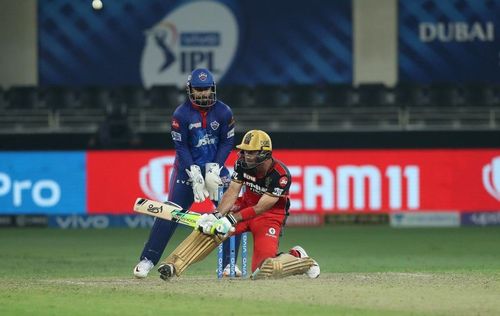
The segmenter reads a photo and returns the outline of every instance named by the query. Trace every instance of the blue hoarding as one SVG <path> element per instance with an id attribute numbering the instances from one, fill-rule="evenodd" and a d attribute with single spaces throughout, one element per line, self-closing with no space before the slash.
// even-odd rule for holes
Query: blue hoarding
<path id="1" fill-rule="evenodd" d="M 124 0 L 104 1 L 102 10 L 92 10 L 91 1 L 57 0 L 38 0 L 39 80 L 40 85 L 128 85 L 183 84 L 189 72 L 195 67 L 206 67 L 215 73 L 219 83 L 228 84 L 339 83 L 352 81 L 352 33 L 351 0 L 321 1 L 275 0 L 238 1 L 232 0 L 210 1 L 188 1 Z"/>
<path id="2" fill-rule="evenodd" d="M 399 0 L 399 81 L 428 83 L 437 82 L 500 82 L 500 40 L 497 35 L 500 25 L 500 0 Z"/>
<path id="3" fill-rule="evenodd" d="M 0 157 L 0 214 L 62 214 L 73 213 L 77 214 L 86 212 L 86 165 L 84 152 L 1 152 Z"/>
<path id="4" fill-rule="evenodd" d="M 155 218 L 151 216 L 141 215 L 90 215 L 74 215 L 52 215 L 48 217 L 48 226 L 50 227 L 66 229 L 88 229 L 93 228 L 100 229 L 125 227 L 126 228 L 151 228 Z"/>
<path id="5" fill-rule="evenodd" d="M 461 214 L 461 225 L 464 226 L 500 226 L 500 212 L 471 212 L 469 213 L 465 213 Z"/>

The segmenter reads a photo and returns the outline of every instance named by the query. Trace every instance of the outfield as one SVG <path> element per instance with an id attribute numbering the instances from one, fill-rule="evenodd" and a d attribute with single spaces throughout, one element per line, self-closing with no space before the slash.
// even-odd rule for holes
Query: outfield
<path id="1" fill-rule="evenodd" d="M 0 315 L 160 315 L 278 315 L 493 315 L 500 315 L 500 228 L 408 229 L 392 229 L 388 227 L 362 226 L 327 226 L 322 228 L 288 228 L 282 242 L 281 249 L 287 249 L 296 244 L 302 245 L 320 264 L 322 271 L 321 277 L 312 281 L 302 276 L 273 281 L 217 280 L 215 252 L 204 261 L 192 267 L 185 276 L 168 282 L 161 281 L 155 271 L 145 281 L 132 278 L 132 269 L 149 231 L 123 229 L 91 230 L 21 229 L 0 229 Z M 189 233 L 183 226 L 176 234 L 167 252 Z"/>

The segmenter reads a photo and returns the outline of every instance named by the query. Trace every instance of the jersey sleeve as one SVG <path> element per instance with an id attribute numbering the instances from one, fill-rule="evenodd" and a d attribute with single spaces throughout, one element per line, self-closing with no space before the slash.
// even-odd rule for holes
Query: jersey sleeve
<path id="1" fill-rule="evenodd" d="M 188 169 L 194 162 L 191 153 L 189 149 L 188 140 L 188 124 L 181 114 L 179 108 L 174 112 L 172 117 L 171 126 L 171 134 L 174 144 L 176 152 L 176 157 L 180 170 Z"/>
<path id="2" fill-rule="evenodd" d="M 236 161 L 234 166 L 234 170 L 231 177 L 232 181 L 234 181 L 238 183 L 243 183 L 243 169 L 240 164 L 239 161 Z"/>
<path id="3" fill-rule="evenodd" d="M 278 197 L 285 195 L 289 195 L 288 194 L 291 184 L 291 179 L 289 175 L 287 174 L 280 174 L 277 172 L 272 172 L 268 177 L 270 178 L 266 193 L 267 194 Z"/>
<path id="4" fill-rule="evenodd" d="M 223 104 L 226 108 L 222 115 L 222 121 L 220 135 L 220 142 L 219 142 L 215 160 L 220 166 L 224 165 L 226 160 L 230 153 L 234 145 L 234 133 L 235 123 L 231 109 L 227 105 Z"/>

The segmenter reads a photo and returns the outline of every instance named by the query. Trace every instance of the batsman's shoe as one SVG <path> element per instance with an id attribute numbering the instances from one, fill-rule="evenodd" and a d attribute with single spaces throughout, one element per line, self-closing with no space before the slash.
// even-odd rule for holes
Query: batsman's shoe
<path id="1" fill-rule="evenodd" d="M 307 258 L 309 257 L 306 251 L 300 246 L 295 246 L 290 249 L 289 253 L 294 256 L 300 258 Z M 309 270 L 305 273 L 309 278 L 313 279 L 319 277 L 320 273 L 320 268 L 318 263 L 314 260 L 314 265 L 309 268 Z"/>
<path id="2" fill-rule="evenodd" d="M 229 277 L 230 275 L 230 266 L 231 265 L 227 264 L 223 271 L 223 277 Z M 235 277 L 240 277 L 242 276 L 242 272 L 241 271 L 237 265 L 235 265 Z"/>
<path id="3" fill-rule="evenodd" d="M 135 277 L 138 278 L 146 278 L 151 270 L 154 266 L 153 262 L 146 258 L 145 258 L 139 262 L 135 267 L 133 272 Z"/>
<path id="4" fill-rule="evenodd" d="M 158 271 L 160 274 L 160 278 L 166 281 L 171 278 L 175 275 L 175 269 L 173 265 L 171 264 L 163 264 L 159 266 Z"/>

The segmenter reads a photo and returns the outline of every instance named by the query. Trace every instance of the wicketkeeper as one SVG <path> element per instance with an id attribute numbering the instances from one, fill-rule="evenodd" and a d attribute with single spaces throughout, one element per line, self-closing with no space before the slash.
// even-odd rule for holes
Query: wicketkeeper
<path id="1" fill-rule="evenodd" d="M 298 246 L 293 247 L 288 253 L 278 253 L 279 240 L 282 228 L 285 223 L 290 203 L 288 198 L 291 179 L 289 170 L 283 163 L 272 156 L 272 144 L 270 136 L 261 130 L 252 130 L 246 133 L 240 145 L 236 146 L 240 151 L 228 190 L 224 194 L 216 210 L 210 214 L 204 214 L 197 222 L 198 227 L 161 263 L 158 270 L 162 279 L 166 280 L 174 275 L 179 276 L 193 263 L 203 259 L 224 240 L 232 234 L 237 235 L 249 231 L 253 234 L 254 245 L 252 261 L 252 279 L 271 278 L 278 278 L 298 274 L 305 274 L 311 278 L 317 278 L 320 273 L 320 268 L 316 261 L 310 258 L 302 247 Z M 244 192 L 242 197 L 238 197 L 240 192 L 244 186 Z"/>
<path id="2" fill-rule="evenodd" d="M 212 73 L 207 69 L 200 68 L 194 70 L 189 77 L 186 86 L 188 99 L 177 107 L 172 116 L 171 129 L 171 135 L 175 146 L 176 156 L 170 181 L 168 197 L 170 201 L 175 203 L 186 209 L 190 208 L 193 202 L 203 202 L 207 197 L 217 205 L 220 187 L 226 188 L 230 180 L 229 170 L 223 165 L 234 145 L 234 121 L 232 111 L 229 106 L 216 98 L 216 85 Z M 147 241 L 142 250 L 139 263 L 134 267 L 133 273 L 138 278 L 145 278 L 153 267 L 158 263 L 166 246 L 177 227 L 177 223 L 157 218 L 154 223 Z M 228 265 L 223 273 L 229 274 L 230 249 L 228 242 L 224 246 L 224 265 Z M 237 270 L 240 276 L 242 271 Z M 238 239 L 235 244 L 240 244 Z"/>

